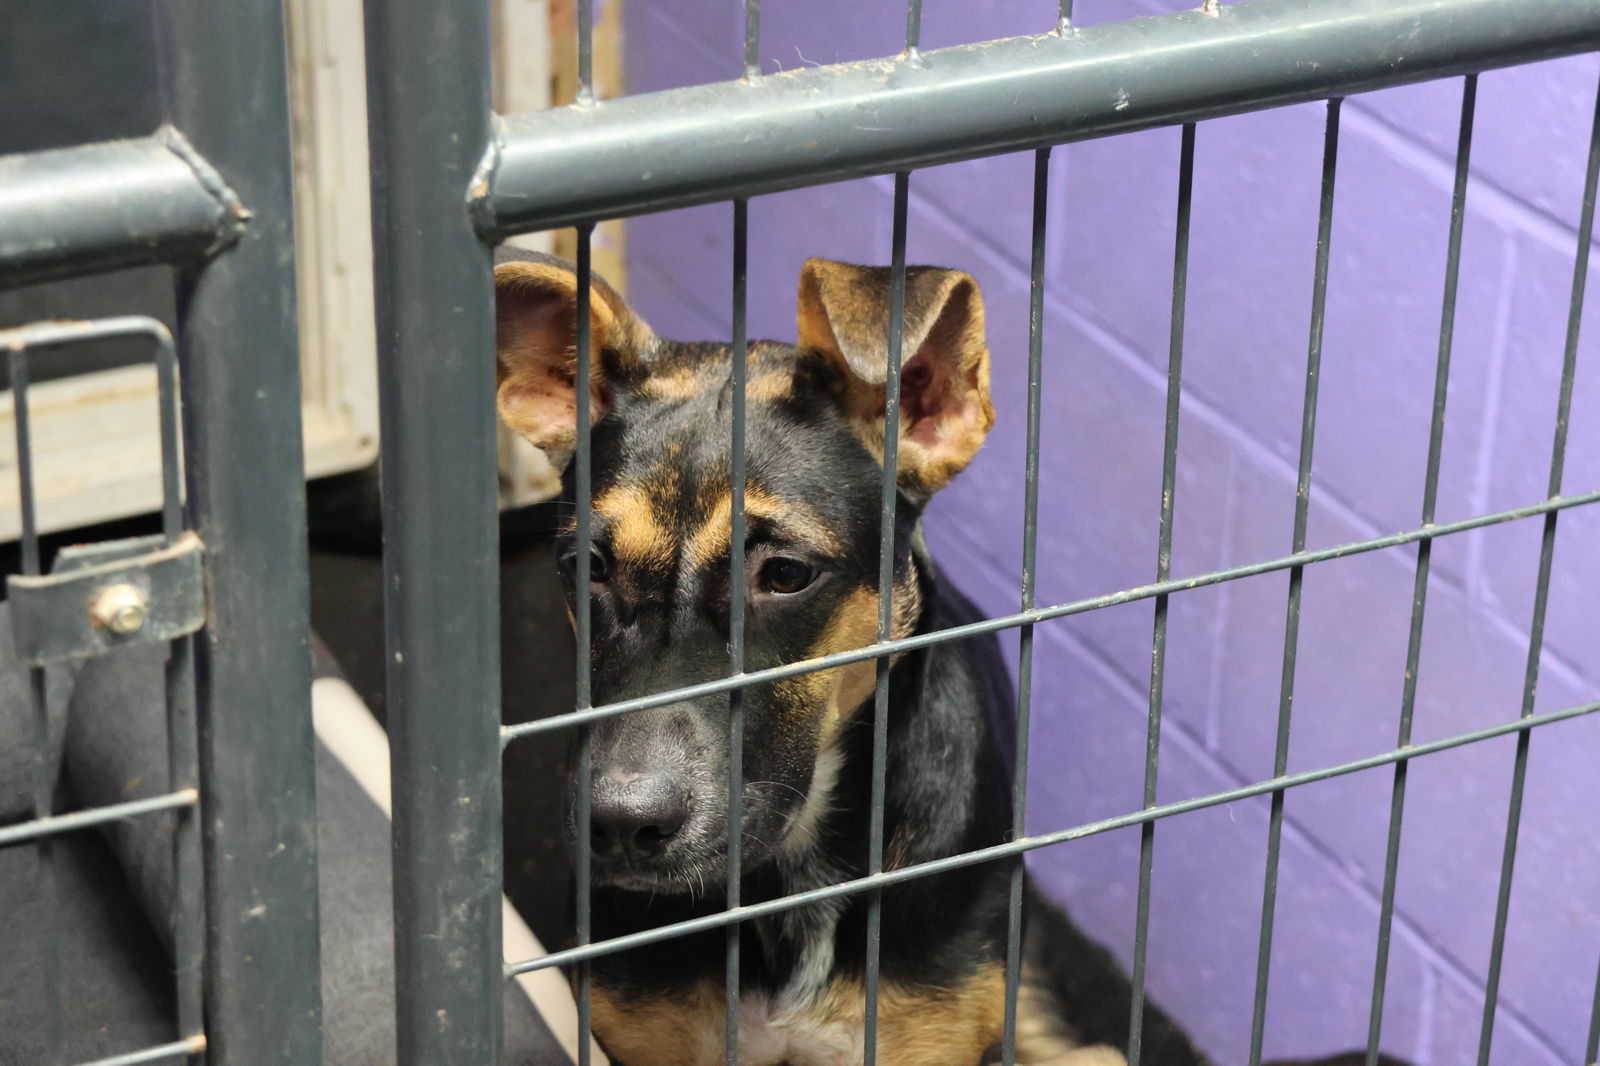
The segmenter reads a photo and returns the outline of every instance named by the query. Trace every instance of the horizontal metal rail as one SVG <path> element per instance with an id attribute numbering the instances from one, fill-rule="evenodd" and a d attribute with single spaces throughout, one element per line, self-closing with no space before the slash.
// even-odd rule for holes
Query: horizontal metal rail
<path id="1" fill-rule="evenodd" d="M 82 1064 L 82 1066 L 139 1066 L 203 1053 L 207 1047 L 207 1041 L 204 1035 L 196 1035 L 186 1039 L 173 1042 Z"/>
<path id="2" fill-rule="evenodd" d="M 485 167 L 489 180 L 476 182 L 470 196 L 480 230 L 496 236 L 723 200 L 1348 94 L 1589 51 L 1600 45 L 1600 3 L 1583 0 L 1259 0 L 1240 4 L 1024 37 L 641 95 L 600 103 L 504 117 Z"/>
<path id="3" fill-rule="evenodd" d="M 227 185 L 175 129 L 164 128 L 152 136 L 46 151 L 0 156 L 0 288 L 150 263 L 198 258 L 215 252 L 236 240 L 250 215 Z"/>
<path id="4" fill-rule="evenodd" d="M 1005 843 L 911 865 L 635 933 L 508 964 L 504 969 L 507 977 L 556 966 L 560 966 L 721 927 L 815 903 L 1009 857 L 1066 842 L 1392 764 L 1600 712 L 1600 701 L 1592 701 L 1432 741 L 1398 748 L 1332 766 L 1284 775 L 1181 801 L 1151 807 L 1065 829 L 1016 839 Z"/>
<path id="5" fill-rule="evenodd" d="M 37 839 L 92 827 L 145 814 L 180 808 L 194 807 L 199 802 L 199 791 L 189 788 L 127 802 L 44 817 L 0 828 L 0 849 Z"/>
<path id="6" fill-rule="evenodd" d="M 535 733 L 566 728 L 622 714 L 706 696 L 938 644 L 1239 579 L 1441 537 L 1511 521 L 1558 512 L 1572 507 L 1600 503 L 1600 489 L 1449 523 L 1443 523 L 1361 541 L 1296 553 L 1273 559 L 1189 577 L 1161 581 L 1121 591 L 992 618 L 960 626 L 874 644 L 843 652 L 738 675 L 501 728 L 502 745 Z"/>

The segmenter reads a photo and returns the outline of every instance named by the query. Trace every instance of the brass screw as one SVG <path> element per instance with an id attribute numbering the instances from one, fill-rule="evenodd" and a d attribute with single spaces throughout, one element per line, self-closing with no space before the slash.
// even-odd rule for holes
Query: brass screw
<path id="1" fill-rule="evenodd" d="M 118 584 L 103 588 L 97 595 L 91 608 L 91 616 L 97 625 L 118 636 L 129 636 L 136 633 L 144 627 L 149 617 L 149 607 L 145 595 L 132 584 Z"/>

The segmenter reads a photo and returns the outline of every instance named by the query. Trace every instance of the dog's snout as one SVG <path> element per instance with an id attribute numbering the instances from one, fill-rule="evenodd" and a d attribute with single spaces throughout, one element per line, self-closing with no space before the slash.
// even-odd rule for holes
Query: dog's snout
<path id="1" fill-rule="evenodd" d="M 591 809 L 591 838 L 597 854 L 642 859 L 658 856 L 688 820 L 690 812 L 687 791 L 666 775 L 643 773 L 611 773 L 595 778 Z"/>

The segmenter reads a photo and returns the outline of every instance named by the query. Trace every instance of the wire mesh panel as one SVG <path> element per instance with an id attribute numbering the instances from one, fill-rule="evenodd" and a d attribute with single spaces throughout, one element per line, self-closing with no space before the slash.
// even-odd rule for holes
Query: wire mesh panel
<path id="1" fill-rule="evenodd" d="M 175 910 L 172 921 L 179 1040 L 96 1060 L 96 1066 L 172 1061 L 201 1054 L 207 1047 L 201 1016 L 200 962 L 203 943 L 199 838 L 196 814 L 199 800 L 192 638 L 181 635 L 171 643 L 165 678 L 169 773 L 165 791 L 149 797 L 64 813 L 55 812 L 55 766 L 46 664 L 63 658 L 70 649 L 46 651 L 28 665 L 30 695 L 36 722 L 36 776 L 33 819 L 0 828 L 0 848 L 31 844 L 37 859 L 38 937 L 43 949 L 41 981 L 48 1016 L 40 1020 L 45 1061 L 60 1061 L 66 1037 L 62 1030 L 61 978 L 54 840 L 61 834 L 162 812 L 176 812 L 170 861 Z M 13 584 L 12 602 L 25 628 L 31 622 L 27 580 L 41 578 L 42 566 L 32 459 L 33 445 L 29 409 L 30 370 L 36 357 L 70 345 L 110 337 L 138 337 L 154 348 L 162 400 L 160 418 L 163 475 L 162 544 L 174 551 L 193 545 L 183 520 L 177 409 L 177 353 L 171 336 L 161 323 L 140 317 L 84 323 L 46 324 L 0 332 L 0 346 L 8 351 L 16 443 L 19 502 L 22 519 L 20 585 Z M 95 624 L 116 638 L 137 636 L 152 623 L 148 589 L 108 579 L 91 604 Z M 197 629 L 197 619 L 177 629 Z"/>
<path id="2" fill-rule="evenodd" d="M 1600 501 L 1600 490 L 1568 491 L 1562 477 L 1600 155 L 1600 96 L 1583 198 L 1547 496 L 1443 523 L 1436 516 L 1478 70 L 1594 49 L 1600 16 L 1587 4 L 1565 2 L 1368 5 L 1271 0 L 1078 31 L 1063 3 L 1058 28 L 1040 37 L 922 52 L 920 3 L 907 4 L 905 50 L 897 59 L 765 76 L 760 69 L 761 4 L 744 4 L 744 80 L 596 104 L 591 96 L 591 5 L 578 3 L 580 92 L 573 108 L 489 122 L 475 5 L 369 4 L 383 100 L 377 122 L 389 211 L 382 222 L 390 351 L 385 450 L 389 527 L 402 549 L 390 558 L 391 689 L 396 693 L 396 768 L 418 831 L 396 831 L 402 854 L 445 839 L 452 860 L 408 863 L 398 895 L 406 1062 L 493 1060 L 495 980 L 565 966 L 574 980 L 584 1064 L 597 1005 L 591 964 L 605 956 L 722 929 L 721 1055 L 740 1062 L 745 927 L 754 920 L 859 897 L 863 903 L 862 1062 L 879 1061 L 884 890 L 983 863 L 1009 863 L 1002 1060 L 1016 1061 L 1026 852 L 1137 825 L 1140 835 L 1127 1060 L 1148 1061 L 1147 952 L 1160 820 L 1253 797 L 1270 802 L 1249 1051 L 1252 1066 L 1263 1059 L 1287 793 L 1302 786 L 1381 767 L 1394 768 L 1365 1060 L 1379 1062 L 1407 772 L 1415 759 L 1500 737 L 1517 737 L 1478 1061 L 1488 1063 L 1532 730 L 1600 711 L 1600 700 L 1537 712 L 1533 700 L 1559 515 Z M 874 639 L 864 646 L 752 670 L 742 595 L 729 594 L 725 676 L 595 703 L 596 617 L 588 591 L 605 559 L 595 553 L 596 428 L 607 358 L 588 247 L 594 224 L 613 217 L 716 201 L 732 202 L 728 577 L 735 591 L 747 580 L 750 197 L 867 174 L 893 174 Z M 489 274 L 484 246 L 512 233 L 570 223 L 578 227 L 573 344 L 572 533 L 577 705 L 571 713 L 499 729 L 500 744 L 576 727 L 574 945 L 500 967 L 490 902 L 499 889 L 496 801 L 499 748 L 484 741 L 496 724 L 491 489 L 487 475 Z M 1034 149 L 1022 582 L 1018 611 L 931 632 L 896 633 L 894 554 L 902 536 L 900 466 L 910 190 L 918 167 L 1019 149 Z M 1052 145 L 1167 124 L 1181 127 L 1171 290 L 1156 565 L 1150 583 L 1040 606 L 1036 586 L 1048 184 Z M 1173 567 L 1191 225 L 1197 158 L 1208 118 L 1303 101 L 1326 101 L 1292 533 L 1285 554 L 1194 574 Z M 1398 532 L 1313 549 L 1308 530 L 1344 94 L 1460 74 L 1462 94 L 1420 523 Z M 615 718 L 708 699 L 726 701 L 726 906 L 683 920 L 597 939 L 591 885 L 593 729 Z M 1009 840 L 910 864 L 886 862 L 885 810 L 895 657 L 1012 628 L 1018 631 L 1019 678 Z M 871 661 L 871 746 L 864 864 L 834 882 L 772 898 L 742 898 L 748 694 L 762 686 Z M 1048 622 L 1145 600 L 1153 609 L 1141 806 L 1111 817 L 1031 835 L 1025 829 L 1030 722 L 1042 709 L 1032 684 L 1035 630 Z M 1168 623 L 1174 596 L 1279 571 L 1288 579 L 1271 776 L 1176 801 L 1160 801 Z M 1291 772 L 1289 759 L 1305 570 L 1337 559 L 1415 545 L 1417 557 L 1397 744 L 1358 758 Z M 1533 517 L 1544 524 L 1521 716 L 1417 744 L 1411 734 L 1433 542 Z M 399 79 L 395 59 L 420 40 L 448 43 L 451 71 Z M 1413 45 L 1400 57 L 1370 47 L 1400 35 Z M 416 176 L 420 159 L 443 150 L 450 164 Z M 477 233 L 454 211 L 464 193 Z"/>

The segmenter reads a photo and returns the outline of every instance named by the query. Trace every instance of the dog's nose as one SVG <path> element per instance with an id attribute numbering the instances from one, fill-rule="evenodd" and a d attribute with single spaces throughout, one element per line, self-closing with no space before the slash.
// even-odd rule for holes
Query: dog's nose
<path id="1" fill-rule="evenodd" d="M 612 773 L 597 777 L 592 795 L 591 816 L 591 836 L 596 854 L 646 858 L 660 854 L 689 818 L 688 796 L 666 776 L 634 773 Z"/>

